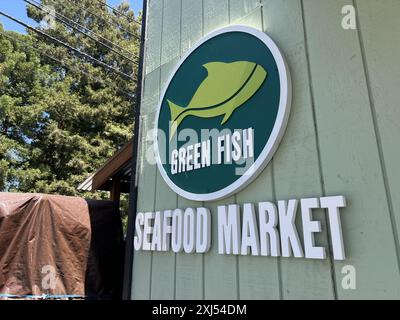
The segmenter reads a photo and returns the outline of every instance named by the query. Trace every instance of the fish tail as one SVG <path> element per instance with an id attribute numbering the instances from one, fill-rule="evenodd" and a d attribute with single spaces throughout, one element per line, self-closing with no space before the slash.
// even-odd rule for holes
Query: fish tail
<path id="1" fill-rule="evenodd" d="M 179 115 L 186 109 L 174 103 L 169 100 L 167 100 L 170 109 L 171 115 L 171 120 L 172 122 L 170 130 L 170 140 L 171 140 L 177 129 L 177 128 L 182 120 L 183 120 L 184 116 L 183 117 L 179 117 Z"/>
<path id="2" fill-rule="evenodd" d="M 185 110 L 185 108 L 181 107 L 178 105 L 169 100 L 167 100 L 170 109 L 171 115 L 171 120 L 174 121 L 175 121 L 179 114 Z"/>

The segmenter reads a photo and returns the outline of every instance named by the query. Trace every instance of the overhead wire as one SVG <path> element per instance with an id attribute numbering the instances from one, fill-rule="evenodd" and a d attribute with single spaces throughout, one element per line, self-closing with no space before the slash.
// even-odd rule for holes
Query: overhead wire
<path id="1" fill-rule="evenodd" d="M 95 0 L 98 2 L 107 7 L 113 11 L 117 13 L 122 16 L 125 16 L 128 20 L 129 21 L 137 23 L 140 27 L 141 26 L 140 22 L 133 19 L 124 13 L 117 9 L 109 5 L 104 1 L 100 0 Z"/>
<path id="2" fill-rule="evenodd" d="M 11 41 L 16 41 L 27 47 L 29 47 L 35 51 L 40 55 L 44 56 L 56 62 L 62 66 L 68 69 L 85 75 L 92 80 L 94 80 L 104 85 L 114 89 L 117 91 L 126 95 L 130 98 L 134 98 L 133 94 L 128 92 L 113 85 L 110 86 L 110 85 L 104 82 L 104 80 L 98 77 L 92 75 L 80 69 L 75 66 L 72 66 L 68 64 L 63 61 L 51 56 L 42 50 L 39 49 L 32 45 L 26 43 L 17 38 L 14 38 L 10 36 L 5 33 L 1 33 L 0 36 L 3 36 L 7 38 Z"/>
<path id="3" fill-rule="evenodd" d="M 37 2 L 34 0 L 23 0 L 23 1 L 36 8 L 47 13 L 49 15 L 53 17 L 57 20 L 59 21 L 66 26 L 69 27 L 86 36 L 97 43 L 107 48 L 116 54 L 120 56 L 134 64 L 138 65 L 138 62 L 121 53 L 103 42 L 100 41 L 89 34 L 80 30 L 80 28 L 85 29 L 91 32 L 90 29 L 87 28 L 66 17 L 59 13 L 54 14 L 50 12 L 47 12 L 47 8 L 46 8 L 41 4 Z M 74 26 L 69 23 L 68 21 L 69 21 L 79 26 L 79 27 Z M 108 40 L 106 41 L 108 41 L 114 45 L 118 46 L 112 42 Z M 130 54 L 133 55 L 133 54 L 128 51 Z M 126 51 L 125 49 L 121 48 L 122 49 Z M 58 17 L 60 16 L 61 18 Z"/>
<path id="4" fill-rule="evenodd" d="M 58 12 L 57 13 L 58 15 L 66 19 L 80 28 L 81 28 L 89 32 L 105 41 L 110 43 L 114 46 L 123 51 L 124 51 L 129 54 L 134 56 L 135 54 L 127 50 L 119 45 L 108 39 L 96 33 L 92 30 L 91 29 L 86 27 L 72 19 Z M 37 4 L 37 5 L 41 5 L 43 8 L 47 8 L 48 9 L 49 7 L 44 5 L 40 3 L 36 0 L 28 0 L 30 1 Z M 140 40 L 139 36 L 135 34 L 131 34 L 135 39 Z M 104 21 L 105 20 L 103 17 L 99 17 Z"/>
<path id="5" fill-rule="evenodd" d="M 129 34 L 134 37 L 138 40 L 140 41 L 140 37 L 137 35 L 122 27 L 121 26 L 121 25 L 113 21 L 108 21 L 103 17 L 93 12 L 87 8 L 81 5 L 80 5 L 74 1 L 70 0 L 66 0 L 71 3 L 72 3 L 81 9 L 85 11 L 91 15 L 96 17 L 100 19 L 104 22 L 108 23 L 110 22 L 116 26 L 123 31 Z M 138 23 L 140 27 L 140 23 L 138 21 Z"/>
<path id="6" fill-rule="evenodd" d="M 78 49 L 73 47 L 66 43 L 46 33 L 31 26 L 12 16 L 7 14 L 0 10 L 0 14 L 32 31 L 51 40 L 52 41 L 63 46 L 72 51 L 84 57 L 89 59 L 95 63 L 102 66 L 115 73 L 121 76 L 130 80 L 136 81 L 137 79 L 101 61 L 82 51 Z"/>

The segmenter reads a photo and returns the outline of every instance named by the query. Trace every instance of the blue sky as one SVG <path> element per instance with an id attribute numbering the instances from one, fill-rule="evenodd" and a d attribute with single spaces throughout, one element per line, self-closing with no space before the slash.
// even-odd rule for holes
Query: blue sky
<path id="1" fill-rule="evenodd" d="M 35 21 L 29 19 L 26 15 L 26 3 L 22 0 L 0 0 L 0 11 L 2 11 L 31 25 L 35 25 Z M 25 33 L 25 28 L 1 15 L 0 17 L 0 21 L 3 25 L 4 29 L 16 31 L 21 33 Z M 142 0 L 128 0 L 131 6 L 134 10 L 136 12 L 141 9 L 142 5 Z M 115 6 L 124 0 L 107 0 L 107 3 L 112 6 Z"/>

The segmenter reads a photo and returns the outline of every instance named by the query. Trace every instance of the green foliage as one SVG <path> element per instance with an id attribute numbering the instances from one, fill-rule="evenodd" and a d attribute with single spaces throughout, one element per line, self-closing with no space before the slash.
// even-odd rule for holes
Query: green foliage
<path id="1" fill-rule="evenodd" d="M 0 190 L 88 196 L 77 191 L 77 186 L 82 182 L 119 148 L 132 137 L 134 119 L 133 114 L 135 81 L 125 79 L 87 59 L 78 58 L 65 48 L 31 31 L 26 35 L 4 31 L 0 25 Z M 135 35 L 139 37 L 139 26 L 125 17 L 112 12 L 97 1 L 87 0 L 42 0 L 42 4 L 53 6 L 57 12 L 75 21 L 133 54 L 132 61 L 138 55 L 139 43 Z M 42 29 L 47 33 L 91 55 L 101 61 L 118 69 L 127 74 L 136 74 L 136 65 L 107 48 L 57 21 L 54 29 Z M 28 15 L 39 23 L 46 14 L 34 7 L 28 7 Z M 123 3 L 117 8 L 133 19 L 138 19 L 130 9 L 128 4 Z M 99 193 L 94 197 L 104 197 L 104 193 Z M 52 60 L 57 58 L 61 63 Z M 124 51 L 124 55 L 130 55 Z"/>

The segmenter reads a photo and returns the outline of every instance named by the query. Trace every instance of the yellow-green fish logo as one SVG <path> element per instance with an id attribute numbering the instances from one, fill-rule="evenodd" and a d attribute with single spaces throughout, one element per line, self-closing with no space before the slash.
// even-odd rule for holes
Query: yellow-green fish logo
<path id="1" fill-rule="evenodd" d="M 216 62 L 211 62 L 203 65 L 207 70 L 208 74 L 196 91 L 188 106 L 182 107 L 167 99 L 171 114 L 170 140 L 171 140 L 181 122 L 188 116 L 194 116 L 204 118 L 211 118 L 224 115 L 221 125 L 227 122 L 235 110 L 251 98 L 259 89 L 267 77 L 267 72 L 262 66 L 256 63 L 247 61 L 237 61 L 232 63 Z"/>

